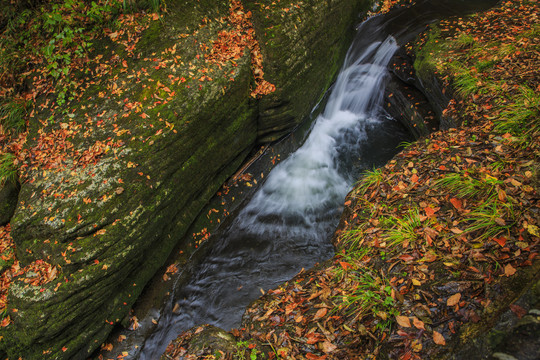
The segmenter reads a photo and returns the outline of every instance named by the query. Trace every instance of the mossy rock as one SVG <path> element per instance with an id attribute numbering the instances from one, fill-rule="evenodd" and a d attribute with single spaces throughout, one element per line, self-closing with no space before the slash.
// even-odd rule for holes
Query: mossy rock
<path id="1" fill-rule="evenodd" d="M 34 151 L 41 147 L 40 139 L 52 135 L 61 137 L 53 143 L 64 146 L 61 157 L 49 159 L 46 167 L 31 162 L 22 165 L 26 177 L 21 187 L 18 206 L 11 221 L 12 233 L 21 267 L 40 261 L 46 261 L 54 271 L 46 283 L 34 286 L 26 283 L 24 274 L 14 280 L 8 295 L 8 314 L 14 322 L 0 331 L 0 352 L 5 351 L 10 358 L 39 359 L 85 359 L 106 340 L 114 326 L 123 322 L 145 286 L 185 235 L 196 216 L 228 177 L 236 171 L 257 141 L 268 141 L 281 136 L 298 124 L 329 86 L 343 59 L 362 1 L 344 0 L 318 0 L 291 12 L 290 17 L 282 16 L 285 4 L 277 5 L 274 12 L 267 12 L 254 2 L 244 1 L 251 10 L 263 53 L 268 79 L 279 89 L 275 94 L 258 101 L 250 96 L 253 80 L 248 52 L 234 62 L 218 65 L 205 61 L 205 55 L 220 32 L 227 29 L 228 3 L 203 0 L 195 2 L 178 0 L 167 4 L 167 14 L 159 21 L 151 21 L 133 49 L 109 37 L 94 40 L 93 61 L 87 72 L 76 75 L 85 89 L 65 104 L 57 107 L 52 97 L 40 98 L 30 123 L 27 150 Z M 276 122 L 265 114 L 275 108 L 274 104 L 283 104 L 276 111 L 287 117 Z"/>
<path id="2" fill-rule="evenodd" d="M 276 85 L 277 91 L 262 98 L 259 105 L 258 137 L 260 142 L 267 142 L 280 138 L 300 123 L 308 115 L 334 80 L 343 62 L 347 50 L 354 34 L 354 25 L 360 21 L 359 13 L 368 9 L 372 1 L 340 0 L 300 2 L 263 0 L 264 1 L 246 1 L 246 7 L 253 12 L 253 21 L 263 56 L 265 79 Z"/>
<path id="3" fill-rule="evenodd" d="M 6 225 L 10 220 L 13 215 L 18 201 L 18 197 L 20 186 L 17 182 L 7 181 L 0 185 L 0 226 Z"/>

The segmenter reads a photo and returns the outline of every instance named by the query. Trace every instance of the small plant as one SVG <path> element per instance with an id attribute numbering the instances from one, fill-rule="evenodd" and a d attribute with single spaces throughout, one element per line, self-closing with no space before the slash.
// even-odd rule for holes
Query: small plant
<path id="1" fill-rule="evenodd" d="M 485 92 L 481 87 L 482 82 L 473 74 L 471 70 L 465 69 L 457 65 L 451 64 L 450 66 L 455 74 L 454 83 L 458 94 L 464 97 L 469 96 L 473 94 Z"/>
<path id="2" fill-rule="evenodd" d="M 406 149 L 413 146 L 416 142 L 412 141 L 414 142 L 403 141 L 398 144 L 398 148 L 405 149 Z"/>
<path id="3" fill-rule="evenodd" d="M 464 220 L 468 224 L 464 233 L 476 235 L 476 239 L 483 240 L 499 236 L 503 233 L 508 232 L 514 222 L 515 216 L 513 207 L 511 203 L 502 203 L 494 196 L 486 200 L 486 202 L 468 214 L 468 217 Z"/>
<path id="4" fill-rule="evenodd" d="M 488 198 L 496 192 L 498 186 L 505 184 L 503 182 L 486 174 L 482 178 L 482 174 L 475 174 L 474 169 L 469 169 L 469 171 L 465 173 L 456 173 L 450 174 L 435 182 L 435 187 L 456 194 L 459 198 L 468 197 L 470 198 L 475 197 L 481 197 Z"/>
<path id="5" fill-rule="evenodd" d="M 4 186 L 7 182 L 16 183 L 17 179 L 17 173 L 18 169 L 15 163 L 16 158 L 13 154 L 9 153 L 0 154 L 0 185 Z"/>
<path id="6" fill-rule="evenodd" d="M 512 104 L 507 109 L 503 111 L 497 123 L 496 128 L 499 132 L 504 133 L 509 132 L 515 135 L 520 136 L 531 137 L 540 133 L 540 98 L 535 91 L 523 85 L 520 89 L 520 94 L 514 98 Z"/>
<path id="7" fill-rule="evenodd" d="M 247 360 L 246 355 L 246 351 L 247 353 L 250 348 L 250 343 L 247 341 L 241 341 L 236 343 L 236 347 L 235 352 L 233 355 L 233 359 L 242 360 Z M 255 347 L 254 348 L 253 346 L 249 352 L 249 360 L 257 360 L 260 353 Z"/>
<path id="8" fill-rule="evenodd" d="M 420 219 L 419 208 L 414 207 L 405 214 L 403 218 L 396 218 L 395 226 L 386 232 L 387 239 L 389 240 L 391 245 L 396 245 L 401 244 L 403 247 L 407 247 L 410 243 L 415 243 L 419 239 L 419 235 L 416 229 L 422 228 L 423 224 Z"/>
<path id="9" fill-rule="evenodd" d="M 383 175 L 381 169 L 376 169 L 364 172 L 363 176 L 359 183 L 359 187 L 357 185 L 355 194 L 361 194 L 361 195 L 365 194 L 368 188 L 374 185 L 378 186 L 383 180 Z"/>
<path id="10" fill-rule="evenodd" d="M 377 328 L 382 331 L 386 328 L 397 313 L 392 295 L 392 288 L 387 278 L 374 272 L 370 269 L 350 259 L 348 260 L 353 263 L 353 268 L 346 271 L 346 288 L 354 290 L 335 297 L 340 298 L 341 302 L 338 308 L 347 314 L 361 320 L 362 318 L 370 315 L 378 319 Z"/>
<path id="11" fill-rule="evenodd" d="M 0 105 L 0 123 L 4 128 L 4 130 L 17 134 L 25 131 L 26 127 L 26 117 L 28 105 L 28 101 L 18 100 L 13 101 L 4 103 L 5 104 Z"/>
<path id="12" fill-rule="evenodd" d="M 475 43 L 476 42 L 473 37 L 469 34 L 462 33 L 455 39 L 456 43 L 459 47 L 460 48 L 465 48 L 472 47 Z"/>

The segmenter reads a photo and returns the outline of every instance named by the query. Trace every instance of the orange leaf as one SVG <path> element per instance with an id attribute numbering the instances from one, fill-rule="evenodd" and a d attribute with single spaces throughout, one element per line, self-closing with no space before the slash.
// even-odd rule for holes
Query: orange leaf
<path id="1" fill-rule="evenodd" d="M 498 238 L 492 239 L 496 242 L 502 247 L 504 247 L 506 243 L 507 239 L 503 237 Z"/>
<path id="2" fill-rule="evenodd" d="M 505 274 L 508 278 L 509 277 L 515 274 L 517 270 L 513 267 L 512 266 L 511 264 L 507 264 L 504 269 Z"/>
<path id="3" fill-rule="evenodd" d="M 430 217 L 434 215 L 440 208 L 435 208 L 435 209 L 428 206 L 424 208 L 424 212 L 425 211 L 427 216 Z"/>
<path id="4" fill-rule="evenodd" d="M 454 207 L 458 210 L 461 210 L 462 208 L 462 201 L 456 198 L 451 198 L 450 201 Z"/>
<path id="5" fill-rule="evenodd" d="M 400 316 L 396 316 L 396 320 L 399 325 L 403 327 L 410 328 L 411 326 L 411 324 L 409 318 L 406 316 L 402 316 L 398 315 Z"/>
<path id="6" fill-rule="evenodd" d="M 346 270 L 352 268 L 352 265 L 346 262 L 339 261 L 341 262 L 339 262 L 341 266 L 344 270 Z"/>
<path id="7" fill-rule="evenodd" d="M 419 329 L 425 330 L 424 323 L 422 321 L 415 317 L 413 317 L 413 323 L 416 328 Z"/>
<path id="8" fill-rule="evenodd" d="M 327 308 L 320 308 L 316 313 L 313 319 L 316 320 L 317 320 L 325 316 L 327 312 Z"/>
<path id="9" fill-rule="evenodd" d="M 415 174 L 414 173 L 411 177 L 411 182 L 416 183 L 418 181 L 419 177 Z"/>
<path id="10" fill-rule="evenodd" d="M 447 306 L 453 306 L 459 303 L 459 302 L 461 298 L 461 293 L 457 293 L 451 296 L 447 299 Z"/>
<path id="11" fill-rule="evenodd" d="M 433 339 L 436 344 L 441 345 L 446 345 L 445 339 L 444 339 L 443 335 L 436 331 L 433 331 Z"/>

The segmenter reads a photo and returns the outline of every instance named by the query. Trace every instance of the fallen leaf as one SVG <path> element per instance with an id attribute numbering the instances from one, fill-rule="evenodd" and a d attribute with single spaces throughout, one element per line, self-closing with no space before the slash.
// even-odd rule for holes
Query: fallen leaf
<path id="1" fill-rule="evenodd" d="M 461 293 L 457 293 L 451 296 L 447 299 L 447 306 L 453 306 L 459 303 L 459 302 L 461 298 Z"/>
<path id="2" fill-rule="evenodd" d="M 327 312 L 327 308 L 320 308 L 316 313 L 313 319 L 313 320 L 317 320 L 325 316 Z"/>
<path id="3" fill-rule="evenodd" d="M 540 236 L 539 228 L 537 226 L 533 225 L 528 225 L 527 228 L 527 230 L 531 235 L 538 236 L 536 237 Z"/>
<path id="4" fill-rule="evenodd" d="M 425 330 L 424 323 L 424 322 L 415 317 L 413 317 L 413 325 L 418 329 Z"/>
<path id="5" fill-rule="evenodd" d="M 458 210 L 461 210 L 462 208 L 462 201 L 456 198 L 451 198 L 450 201 L 454 207 Z"/>
<path id="6" fill-rule="evenodd" d="M 439 207 L 435 208 L 432 208 L 428 206 L 429 207 L 425 207 L 424 210 L 426 214 L 428 217 L 432 217 L 440 208 Z"/>
<path id="7" fill-rule="evenodd" d="M 515 274 L 517 270 L 513 267 L 512 266 L 511 264 L 507 264 L 504 269 L 504 272 L 507 277 L 509 277 Z"/>
<path id="8" fill-rule="evenodd" d="M 436 331 L 433 331 L 433 340 L 436 344 L 441 345 L 446 345 L 445 339 L 444 339 L 443 335 Z"/>
<path id="9" fill-rule="evenodd" d="M 396 315 L 396 320 L 399 325 L 403 327 L 410 328 L 411 326 L 411 324 L 409 319 L 407 316 L 403 316 L 399 315 L 397 317 Z"/>
<path id="10" fill-rule="evenodd" d="M 324 341 L 322 344 L 322 351 L 325 353 L 330 353 L 336 350 L 337 348 L 337 346 L 333 344 L 328 341 Z"/>
<path id="11" fill-rule="evenodd" d="M 460 234 L 464 232 L 458 228 L 454 227 L 455 228 L 452 228 L 449 230 L 456 234 Z"/>
<path id="12" fill-rule="evenodd" d="M 527 310 L 520 306 L 519 305 L 511 304 L 510 307 L 511 311 L 514 312 L 517 317 L 521 319 L 521 318 L 527 314 Z"/>
<path id="13" fill-rule="evenodd" d="M 499 237 L 501 238 L 496 238 L 492 240 L 494 241 L 502 247 L 504 247 L 506 243 L 507 239 L 503 237 Z"/>

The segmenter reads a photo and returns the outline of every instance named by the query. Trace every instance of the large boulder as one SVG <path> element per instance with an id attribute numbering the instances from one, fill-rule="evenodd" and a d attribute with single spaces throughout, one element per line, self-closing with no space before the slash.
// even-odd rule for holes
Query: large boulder
<path id="1" fill-rule="evenodd" d="M 261 142 L 273 141 L 288 133 L 304 119 L 321 99 L 326 89 L 330 86 L 342 64 L 346 52 L 352 40 L 353 32 L 352 24 L 360 22 L 359 13 L 369 7 L 372 1 L 368 0 L 355 1 L 343 0 L 315 1 L 293 3 L 285 1 L 280 2 L 271 0 L 255 1 L 246 1 L 246 7 L 253 12 L 253 23 L 257 33 L 265 63 L 265 78 L 272 83 L 276 84 L 277 90 L 261 99 L 259 103 L 258 137 Z"/>
<path id="2" fill-rule="evenodd" d="M 272 140 L 284 134 L 299 123 L 330 84 L 343 58 L 361 2 L 353 0 L 313 1 L 285 11 L 285 6 L 268 1 L 244 1 L 251 11 L 264 58 L 266 77 L 278 88 L 274 95 L 258 100 L 249 95 L 255 83 L 248 48 L 225 60 L 212 60 L 216 42 L 238 26 L 229 17 L 229 3 L 201 0 L 196 2 L 180 1 L 168 4 L 166 16 L 160 19 L 151 15 L 141 19 L 121 18 L 122 26 L 102 39 L 95 39 L 90 61 L 72 81 L 78 85 L 66 93 L 66 104 L 58 104 L 54 96 L 40 98 L 31 118 L 18 205 L 11 223 L 18 258 L 26 271 L 11 283 L 8 298 L 8 314 L 13 323 L 0 330 L 0 346 L 10 358 L 41 359 L 85 359 L 104 341 L 115 325 L 127 319 L 130 309 L 149 280 L 164 263 L 171 251 L 184 236 L 192 221 L 225 180 L 234 173 L 257 142 Z"/>

